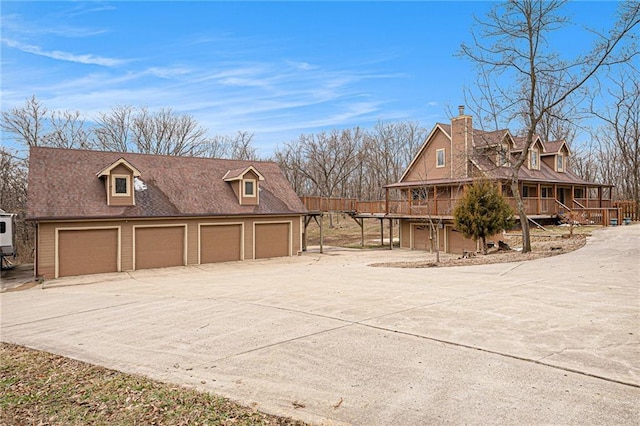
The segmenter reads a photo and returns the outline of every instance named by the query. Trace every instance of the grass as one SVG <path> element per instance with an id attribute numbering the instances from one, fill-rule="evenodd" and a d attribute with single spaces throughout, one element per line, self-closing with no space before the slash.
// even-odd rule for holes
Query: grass
<path id="1" fill-rule="evenodd" d="M 0 343 L 0 424 L 9 425 L 204 425 L 303 425 L 304 423 L 287 418 L 264 414 L 252 409 L 238 405 L 222 397 L 111 370 L 52 354 L 5 343 Z"/>

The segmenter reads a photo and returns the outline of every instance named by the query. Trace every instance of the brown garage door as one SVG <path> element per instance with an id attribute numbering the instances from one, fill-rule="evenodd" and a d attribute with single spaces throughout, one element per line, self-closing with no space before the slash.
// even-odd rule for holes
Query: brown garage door
<path id="1" fill-rule="evenodd" d="M 450 227 L 447 228 L 448 236 L 448 243 L 447 252 L 454 254 L 462 254 L 464 250 L 471 251 L 475 251 L 477 246 L 473 240 L 465 238 L 462 233 Z"/>
<path id="2" fill-rule="evenodd" d="M 204 225 L 200 227 L 200 263 L 209 263 L 241 260 L 241 255 L 242 227 L 239 223 L 235 225 Z"/>
<path id="3" fill-rule="evenodd" d="M 118 229 L 93 229 L 91 230 L 61 230 L 58 234 L 58 277 L 111 272 L 116 272 L 118 268 Z"/>
<path id="4" fill-rule="evenodd" d="M 135 228 L 135 270 L 143 269 L 184 265 L 184 236 L 185 228 L 181 226 L 174 227 L 157 227 Z"/>
<path id="5" fill-rule="evenodd" d="M 412 248 L 419 250 L 430 250 L 431 246 L 431 242 L 429 238 L 429 225 L 419 225 L 414 227 L 414 237 L 413 241 L 414 247 Z M 444 234 L 442 229 L 439 229 L 440 237 L 439 244 L 440 242 L 440 251 L 444 251 L 444 243 L 443 236 Z"/>
<path id="6" fill-rule="evenodd" d="M 274 223 L 270 224 L 255 224 L 255 255 L 256 259 L 265 258 L 289 256 L 290 252 L 289 246 L 290 240 L 289 223 Z"/>

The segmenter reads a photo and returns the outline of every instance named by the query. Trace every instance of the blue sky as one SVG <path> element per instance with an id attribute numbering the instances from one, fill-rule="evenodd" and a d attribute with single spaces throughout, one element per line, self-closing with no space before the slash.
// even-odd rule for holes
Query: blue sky
<path id="1" fill-rule="evenodd" d="M 253 132 L 260 155 L 270 155 L 278 144 L 296 139 L 302 133 L 357 126 L 370 128 L 378 121 L 416 121 L 428 128 L 448 117 L 463 100 L 463 87 L 474 82 L 473 65 L 455 55 L 462 42 L 469 41 L 473 15 L 483 16 L 492 4 L 488 2 L 91 2 L 1 2 L 2 35 L 1 104 L 3 111 L 22 104 L 34 94 L 47 108 L 77 110 L 90 116 L 116 105 L 147 106 L 152 109 L 164 107 L 192 115 L 213 134 L 232 135 L 239 131 Z M 589 47 L 589 40 L 571 36 L 581 23 L 602 29 L 611 25 L 617 2 L 577 2 L 565 10 L 577 23 L 554 42 L 561 50 Z"/>

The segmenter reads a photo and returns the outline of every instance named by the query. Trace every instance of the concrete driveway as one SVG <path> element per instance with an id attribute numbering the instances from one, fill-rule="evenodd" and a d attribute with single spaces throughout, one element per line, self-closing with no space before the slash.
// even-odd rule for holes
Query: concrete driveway
<path id="1" fill-rule="evenodd" d="M 46 282 L 45 287 L 0 295 L 2 340 L 41 349 L 108 367 L 218 393 L 259 409 L 322 424 L 354 423 L 363 425 L 484 424 L 640 424 L 640 225 L 597 230 L 584 248 L 572 253 L 531 262 L 464 267 L 420 269 L 373 268 L 366 265 L 376 261 L 420 259 L 423 253 L 407 251 L 332 251 L 323 255 L 310 253 L 295 258 L 211 265 L 62 279 Z"/>

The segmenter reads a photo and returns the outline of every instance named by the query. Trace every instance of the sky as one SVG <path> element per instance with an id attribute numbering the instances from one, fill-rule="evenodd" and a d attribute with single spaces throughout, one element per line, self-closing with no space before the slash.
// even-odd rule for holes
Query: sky
<path id="1" fill-rule="evenodd" d="M 482 17 L 491 8 L 492 2 L 424 1 L 402 2 L 215 2 L 211 1 L 149 2 L 94 1 L 52 2 L 1 1 L 1 66 L 0 96 L 2 111 L 21 105 L 34 94 L 47 109 L 76 110 L 90 117 L 119 105 L 146 106 L 153 110 L 165 107 L 195 117 L 212 135 L 233 135 L 240 130 L 252 133 L 260 156 L 270 156 L 278 145 L 298 139 L 298 135 L 351 127 L 371 128 L 379 121 L 413 121 L 429 129 L 437 122 L 447 122 L 464 100 L 464 87 L 473 85 L 476 73 L 471 63 L 456 55 L 462 42 L 470 42 L 474 16 Z M 561 51 L 584 47 L 580 35 L 581 24 L 603 29 L 612 24 L 617 2 L 574 2 L 565 11 L 574 21 L 564 36 L 552 41 Z"/>

